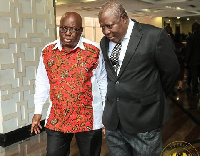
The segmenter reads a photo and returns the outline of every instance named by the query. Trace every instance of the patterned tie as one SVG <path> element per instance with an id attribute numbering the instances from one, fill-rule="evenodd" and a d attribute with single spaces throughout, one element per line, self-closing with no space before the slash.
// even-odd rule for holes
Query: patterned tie
<path id="1" fill-rule="evenodd" d="M 110 56 L 110 60 L 112 64 L 115 71 L 116 73 L 119 67 L 119 63 L 118 59 L 119 61 L 119 57 L 122 45 L 120 44 L 122 43 L 117 43 L 113 49 L 111 55 Z"/>

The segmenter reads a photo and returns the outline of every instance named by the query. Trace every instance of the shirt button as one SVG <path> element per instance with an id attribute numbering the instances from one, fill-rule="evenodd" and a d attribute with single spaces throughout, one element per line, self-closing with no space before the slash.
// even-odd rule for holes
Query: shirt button
<path id="1" fill-rule="evenodd" d="M 116 84 L 119 84 L 119 81 L 116 81 Z"/>

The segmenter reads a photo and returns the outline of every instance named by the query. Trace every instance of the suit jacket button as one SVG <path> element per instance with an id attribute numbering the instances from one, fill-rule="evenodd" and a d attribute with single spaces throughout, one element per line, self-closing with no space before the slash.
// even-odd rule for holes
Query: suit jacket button
<path id="1" fill-rule="evenodd" d="M 117 98 L 116 100 L 118 103 L 119 99 L 119 98 Z"/>

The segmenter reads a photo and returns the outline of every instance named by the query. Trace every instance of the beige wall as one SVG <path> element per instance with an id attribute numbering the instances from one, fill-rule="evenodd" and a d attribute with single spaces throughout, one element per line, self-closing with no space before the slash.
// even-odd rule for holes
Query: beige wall
<path id="1" fill-rule="evenodd" d="M 143 23 L 154 25 L 154 26 L 162 28 L 162 17 L 136 17 L 136 19 L 135 17 L 136 21 Z"/>
<path id="2" fill-rule="evenodd" d="M 98 18 L 88 17 L 82 17 L 83 19 L 83 28 L 84 28 L 83 32 L 83 36 L 88 39 L 95 42 L 100 43 L 100 41 L 103 36 L 103 35 L 102 31 L 100 27 Z M 157 17 L 153 18 L 147 17 L 138 17 L 140 18 L 135 18 L 138 22 L 154 25 L 158 27 L 162 28 L 162 17 Z M 59 22 L 61 17 L 59 16 L 60 17 L 56 17 L 56 23 L 58 27 L 60 22 Z M 57 32 L 57 38 L 59 38 L 59 34 Z"/>
<path id="3" fill-rule="evenodd" d="M 98 18 L 86 17 L 84 17 L 84 24 L 83 22 L 84 30 L 84 34 L 85 38 L 89 39 L 98 43 L 100 43 L 100 41 L 103 36 L 103 34 L 99 25 L 99 23 Z"/>
<path id="4" fill-rule="evenodd" d="M 0 133 L 6 133 L 31 124 L 31 122 L 34 110 L 33 98 L 34 92 L 34 84 L 37 66 L 39 62 L 41 51 L 45 44 L 49 43 L 55 39 L 55 29 L 53 0 L 0 0 Z M 43 112 L 43 120 L 46 115 L 47 104 L 46 104 Z"/>

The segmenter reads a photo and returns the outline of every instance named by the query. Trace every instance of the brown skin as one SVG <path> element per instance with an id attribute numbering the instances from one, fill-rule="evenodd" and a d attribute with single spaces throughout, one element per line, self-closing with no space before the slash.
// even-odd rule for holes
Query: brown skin
<path id="1" fill-rule="evenodd" d="M 42 129 L 42 125 L 41 127 L 40 122 L 42 115 L 40 114 L 34 114 L 33 118 L 32 119 L 31 132 L 31 133 L 35 132 L 35 134 L 36 134 L 40 133 L 40 129 Z"/>
<path id="2" fill-rule="evenodd" d="M 127 31 L 128 26 L 129 22 L 129 19 L 126 17 L 122 17 L 116 16 L 112 14 L 109 11 L 105 11 L 99 15 L 99 20 L 100 26 L 102 29 L 102 33 L 111 41 L 115 43 L 121 42 L 123 39 Z"/>
<path id="3" fill-rule="evenodd" d="M 63 33 L 59 32 L 59 34 L 62 45 L 67 52 L 68 52 L 74 48 L 77 44 L 78 43 L 83 30 L 82 29 L 72 34 L 68 31 L 65 33 Z M 68 13 L 66 17 L 63 18 L 60 22 L 60 23 L 61 28 L 62 26 L 71 27 L 75 27 L 76 29 L 80 29 L 78 28 L 82 27 L 82 20 L 79 14 L 78 14 L 74 12 L 70 13 Z"/>
<path id="4" fill-rule="evenodd" d="M 68 52 L 69 52 L 76 46 L 79 41 L 80 37 L 82 33 L 83 29 L 80 30 L 75 32 L 76 33 L 71 34 L 69 31 L 69 30 L 65 33 L 59 33 L 61 42 L 64 49 Z M 80 29 L 78 28 L 82 27 L 82 19 L 80 15 L 74 12 L 71 12 L 66 14 L 66 17 L 62 18 L 60 22 L 60 23 L 61 28 L 62 26 L 71 27 L 75 27 L 76 29 Z M 40 129 L 42 129 L 40 122 L 42 115 L 40 114 L 34 114 L 33 119 L 32 117 L 31 133 L 35 132 L 36 134 L 40 133 Z"/>

